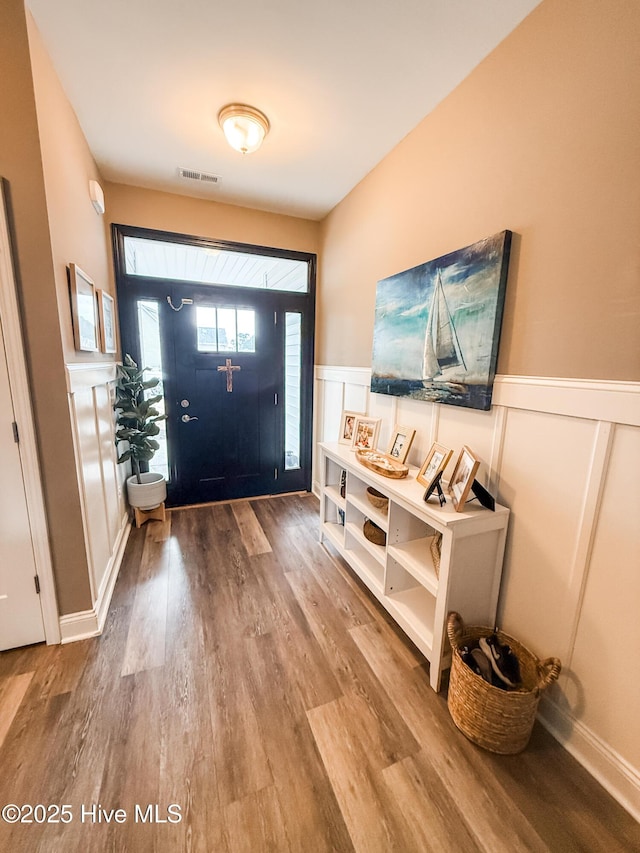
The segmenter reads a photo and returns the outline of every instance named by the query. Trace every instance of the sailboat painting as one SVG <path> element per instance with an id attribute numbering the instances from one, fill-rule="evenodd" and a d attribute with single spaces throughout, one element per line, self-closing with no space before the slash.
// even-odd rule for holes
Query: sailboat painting
<path id="1" fill-rule="evenodd" d="M 376 294 L 371 390 L 380 393 L 485 410 L 490 408 L 497 358 L 512 233 L 503 231 L 464 248 L 379 281 Z"/>

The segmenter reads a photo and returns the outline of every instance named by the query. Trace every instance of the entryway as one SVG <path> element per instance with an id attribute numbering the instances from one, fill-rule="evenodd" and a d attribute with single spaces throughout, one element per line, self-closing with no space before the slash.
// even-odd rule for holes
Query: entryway
<path id="1" fill-rule="evenodd" d="M 113 227 L 122 349 L 161 379 L 167 420 L 161 436 L 161 450 L 150 466 L 167 476 L 169 505 L 176 506 L 310 489 L 315 275 L 315 255 L 229 243 L 117 225 Z"/>

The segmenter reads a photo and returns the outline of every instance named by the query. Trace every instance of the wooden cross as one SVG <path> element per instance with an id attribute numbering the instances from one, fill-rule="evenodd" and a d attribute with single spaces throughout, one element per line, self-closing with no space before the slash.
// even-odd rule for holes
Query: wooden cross
<path id="1" fill-rule="evenodd" d="M 241 366 L 232 366 L 232 358 L 226 358 L 226 366 L 219 366 L 217 369 L 218 372 L 226 372 L 227 376 L 227 392 L 233 392 L 233 371 L 237 371 L 241 370 Z"/>

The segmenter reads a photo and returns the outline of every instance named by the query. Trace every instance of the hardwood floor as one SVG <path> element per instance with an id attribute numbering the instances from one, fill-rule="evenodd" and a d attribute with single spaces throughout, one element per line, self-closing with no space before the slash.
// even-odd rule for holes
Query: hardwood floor
<path id="1" fill-rule="evenodd" d="M 317 501 L 311 496 L 288 496 L 175 511 L 132 532 L 102 637 L 63 646 L 26 648 L 0 654 L 0 804 L 69 805 L 70 823 L 0 824 L 0 851 L 133 851 L 205 851 L 209 853 L 306 853 L 471 851 L 640 851 L 640 826 L 537 724 L 529 748 L 519 756 L 497 757 L 474 746 L 452 725 L 444 692 L 437 696 L 428 685 L 428 664 L 386 617 L 344 565 L 317 543 Z"/>

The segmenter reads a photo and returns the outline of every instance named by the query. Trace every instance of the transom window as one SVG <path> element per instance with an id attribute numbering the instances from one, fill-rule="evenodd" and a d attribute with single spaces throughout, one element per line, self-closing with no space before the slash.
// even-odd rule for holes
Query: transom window
<path id="1" fill-rule="evenodd" d="M 208 306 L 197 306 L 196 313 L 197 348 L 199 352 L 237 352 L 252 353 L 256 351 L 255 344 L 255 311 L 248 309 Z"/>
<path id="2" fill-rule="evenodd" d="M 303 261 L 224 249 L 134 237 L 124 236 L 125 271 L 128 275 L 234 287 L 248 287 L 266 290 L 307 293 L 309 289 L 309 266 L 307 261 Z"/>

